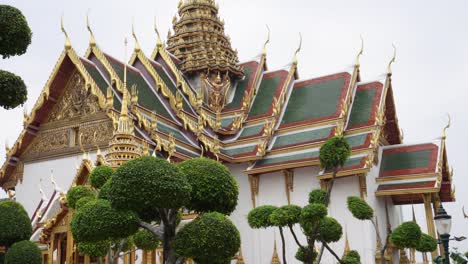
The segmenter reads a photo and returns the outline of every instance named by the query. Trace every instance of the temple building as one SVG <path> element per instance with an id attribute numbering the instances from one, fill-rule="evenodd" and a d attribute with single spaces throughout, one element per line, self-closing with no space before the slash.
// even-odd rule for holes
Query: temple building
<path id="1" fill-rule="evenodd" d="M 329 214 L 338 220 L 346 230 L 346 237 L 330 245 L 340 255 L 347 250 L 358 250 L 362 263 L 375 263 L 380 257 L 375 231 L 370 223 L 354 219 L 346 205 L 347 196 L 360 196 L 374 207 L 381 235 L 385 236 L 390 228 L 398 226 L 403 220 L 401 205 L 420 204 L 425 207 L 427 233 L 436 238 L 433 215 L 440 203 L 455 201 L 446 148 L 446 127 L 438 140 L 412 144 L 404 141 L 397 119 L 392 82 L 392 58 L 387 65 L 387 73 L 380 79 L 361 81 L 359 60 L 362 50 L 358 51 L 354 65 L 347 70 L 315 78 L 299 78 L 297 63 L 299 48 L 286 69 L 269 69 L 267 63 L 269 38 L 252 40 L 263 53 L 248 62 L 238 62 L 238 55 L 224 29 L 224 22 L 218 15 L 219 6 L 212 0 L 181 0 L 166 42 L 162 41 L 156 28 L 154 52 L 146 55 L 140 47 L 137 36 L 133 31 L 135 47 L 129 60 L 121 61 L 101 50 L 89 24 L 90 39 L 88 51 L 82 56 L 76 53 L 62 24 L 65 40 L 64 49 L 32 110 L 24 114 L 23 129 L 13 146 L 7 147 L 7 158 L 0 170 L 0 186 L 24 206 L 30 216 L 34 231 L 31 239 L 39 244 L 43 252 L 44 263 L 95 263 L 93 259 L 78 252 L 69 228 L 73 210 L 67 207 L 66 192 L 72 186 L 85 184 L 93 167 L 105 164 L 115 168 L 136 157 L 154 154 L 178 162 L 195 157 L 203 156 L 218 160 L 227 166 L 237 179 L 240 193 L 236 211 L 230 216 L 241 233 L 241 249 L 231 263 L 265 264 L 282 262 L 281 241 L 273 229 L 253 230 L 247 223 L 247 212 L 259 205 L 306 205 L 309 191 L 326 186 L 333 173 L 321 169 L 318 157 L 320 147 L 330 136 L 343 135 L 352 148 L 352 155 L 338 173 L 332 193 Z M 131 252 L 122 257 L 121 263 L 160 263 L 161 250 L 145 252 Z M 400 251 L 390 245 L 384 255 L 390 263 L 409 263 L 414 261 L 413 252 Z M 292 237 L 286 236 L 288 263 L 299 263 L 294 257 L 297 247 Z M 335 259 L 326 252 L 321 263 L 336 263 Z"/>

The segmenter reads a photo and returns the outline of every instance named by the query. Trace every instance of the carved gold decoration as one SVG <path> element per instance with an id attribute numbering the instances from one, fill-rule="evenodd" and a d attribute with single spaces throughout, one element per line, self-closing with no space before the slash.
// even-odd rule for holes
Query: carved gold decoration
<path id="1" fill-rule="evenodd" d="M 291 204 L 291 197 L 290 193 L 294 191 L 294 171 L 292 170 L 283 170 L 283 173 L 285 181 L 285 188 L 288 205 Z"/>
<path id="2" fill-rule="evenodd" d="M 367 197 L 367 187 L 366 178 L 366 174 L 361 174 L 358 176 L 359 184 L 360 196 L 362 199 L 366 199 Z"/>
<path id="3" fill-rule="evenodd" d="M 273 253 L 272 258 L 270 263 L 273 264 L 281 264 L 277 251 L 276 239 L 275 237 L 274 244 Z"/>
<path id="4" fill-rule="evenodd" d="M 266 139 L 262 141 L 258 144 L 257 156 L 265 156 L 267 150 L 268 144 L 268 139 Z"/>
<path id="5" fill-rule="evenodd" d="M 256 196 L 257 196 L 259 192 L 259 188 L 260 176 L 258 175 L 249 175 L 249 179 L 251 194 L 252 204 L 254 209 L 256 206 Z"/>
<path id="6" fill-rule="evenodd" d="M 201 86 L 205 94 L 204 98 L 207 98 L 207 102 L 206 102 L 211 109 L 216 112 L 220 112 L 223 108 L 226 102 L 227 97 L 231 87 L 231 81 L 227 71 L 223 78 L 218 70 L 217 74 L 208 72 L 208 74 L 203 73 L 201 74 L 202 86 Z"/>
<path id="7" fill-rule="evenodd" d="M 37 154 L 42 154 L 53 151 L 64 149 L 69 147 L 70 137 L 69 139 L 70 134 L 68 130 L 61 130 L 45 133 L 40 133 L 34 140 L 27 152 L 24 156 L 33 156 Z"/>

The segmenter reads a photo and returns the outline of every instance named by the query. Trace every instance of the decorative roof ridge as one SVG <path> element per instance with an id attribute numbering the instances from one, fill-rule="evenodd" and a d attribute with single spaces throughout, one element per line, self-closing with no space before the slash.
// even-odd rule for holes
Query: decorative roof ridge
<path id="1" fill-rule="evenodd" d="M 436 140 L 428 141 L 415 141 L 411 143 L 405 143 L 390 145 L 381 146 L 380 148 L 383 150 L 408 147 L 424 145 L 432 144 L 438 147 L 439 148 L 441 147 L 441 143 L 442 143 L 440 139 L 434 139 Z"/>
<path id="2" fill-rule="evenodd" d="M 344 73 L 348 73 L 348 74 L 352 75 L 353 72 L 351 67 L 348 68 L 341 71 L 333 72 L 332 72 L 325 74 L 314 75 L 306 78 L 296 79 L 294 82 L 294 84 L 300 84 L 303 82 L 319 79 L 324 77 L 331 76 Z"/>
<path id="3" fill-rule="evenodd" d="M 355 84 L 358 86 L 360 86 L 372 83 L 382 83 L 380 84 L 384 85 L 386 80 L 385 81 L 386 77 L 387 76 L 382 76 L 382 78 L 378 79 L 369 79 L 364 81 L 360 81 Z"/>

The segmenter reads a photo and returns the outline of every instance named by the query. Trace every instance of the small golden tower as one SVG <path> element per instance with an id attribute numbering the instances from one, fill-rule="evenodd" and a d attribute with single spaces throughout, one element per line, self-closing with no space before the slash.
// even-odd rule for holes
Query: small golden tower
<path id="1" fill-rule="evenodd" d="M 236 264 L 245 264 L 242 253 L 242 247 L 239 248 L 239 254 L 238 252 Z"/>
<path id="2" fill-rule="evenodd" d="M 272 257 L 271 262 L 271 264 L 281 264 L 277 251 L 276 239 L 275 238 L 274 244 L 274 248 Z"/>
<path id="3" fill-rule="evenodd" d="M 136 139 L 134 135 L 134 126 L 133 121 L 128 115 L 128 102 L 129 100 L 126 79 L 127 72 L 126 69 L 126 64 L 125 62 L 124 71 L 124 82 L 123 93 L 120 116 L 119 117 L 118 124 L 114 131 L 112 140 L 110 141 L 108 150 L 106 156 L 107 163 L 113 168 L 117 168 L 126 162 L 133 159 L 137 158 L 141 156 L 141 148 Z M 125 46 L 127 45 L 127 41 L 125 39 Z"/>

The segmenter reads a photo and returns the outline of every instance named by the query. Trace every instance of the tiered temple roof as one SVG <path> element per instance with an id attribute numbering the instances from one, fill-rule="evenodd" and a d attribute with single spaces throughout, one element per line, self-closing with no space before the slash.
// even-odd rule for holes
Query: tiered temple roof
<path id="1" fill-rule="evenodd" d="M 298 79 L 296 58 L 287 69 L 267 71 L 265 51 L 259 58 L 239 64 L 224 33 L 222 24 L 216 16 L 218 7 L 210 0 L 192 0 L 183 2 L 179 7 L 180 19 L 175 22 L 175 35 L 169 38 L 167 49 L 159 39 L 153 54 L 149 57 L 141 50 L 135 33 L 135 49 L 127 66 L 121 61 L 101 51 L 92 33 L 89 48 L 84 56 L 79 56 L 71 46 L 69 40 L 39 98 L 30 114 L 25 115 L 24 128 L 15 144 L 7 150 L 7 158 L 0 171 L 0 185 L 5 189 L 13 188 L 21 180 L 20 169 L 21 157 L 28 149 L 62 93 L 66 83 L 76 70 L 84 79 L 83 89 L 94 96 L 100 108 L 116 125 L 120 121 L 123 96 L 127 93 L 128 117 L 134 124 L 134 134 L 143 152 L 156 151 L 162 155 L 179 161 L 203 155 L 228 163 L 250 162 L 244 172 L 253 175 L 301 167 L 319 165 L 318 154 L 320 147 L 327 139 L 336 135 L 343 135 L 352 147 L 352 155 L 337 176 L 365 175 L 380 161 L 382 162 L 377 195 L 391 195 L 396 203 L 407 203 L 419 201 L 408 196 L 416 189 L 439 193 L 442 201 L 453 201 L 451 175 L 447 170 L 445 139 L 439 144 L 402 145 L 402 138 L 395 109 L 390 69 L 381 79 L 368 82 L 361 82 L 359 56 L 354 66 L 345 71 L 310 79 Z M 193 55 L 186 49 L 183 53 L 178 43 L 187 46 L 190 41 L 184 38 L 183 24 L 190 19 L 194 21 L 192 25 L 200 25 L 202 20 L 219 26 L 217 35 L 226 42 L 217 39 L 211 41 L 228 51 L 210 54 L 220 59 L 227 55 L 227 60 L 220 60 L 234 73 L 239 70 L 244 77 L 236 80 L 223 108 L 215 112 L 205 101 L 187 75 L 190 71 L 186 63 L 191 60 L 198 60 L 199 43 L 194 45 Z M 322 171 L 318 178 L 325 181 L 332 176 L 330 172 Z M 193 36 L 207 36 L 206 31 L 196 29 Z M 126 86 L 124 82 L 125 67 L 127 72 Z M 218 67 L 208 63 L 202 67 Z M 209 18 L 204 12 L 211 11 Z M 88 150 L 95 147 L 85 146 Z M 433 165 L 441 163 L 442 167 Z"/>

